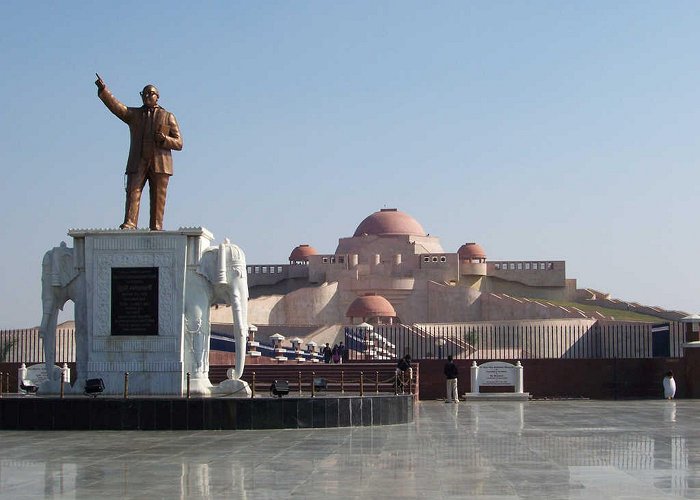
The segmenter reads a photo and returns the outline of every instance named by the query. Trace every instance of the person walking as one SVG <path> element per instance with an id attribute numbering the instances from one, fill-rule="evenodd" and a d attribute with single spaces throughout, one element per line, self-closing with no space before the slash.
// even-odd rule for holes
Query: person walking
<path id="1" fill-rule="evenodd" d="M 458 370 L 456 365 L 454 364 L 452 355 L 448 355 L 447 362 L 444 367 L 444 373 L 446 377 L 446 391 L 447 393 L 445 403 L 452 403 L 450 402 L 459 403 L 458 390 Z"/>
<path id="2" fill-rule="evenodd" d="M 676 383 L 672 371 L 668 371 L 665 375 L 663 382 L 664 394 L 664 398 L 670 400 L 674 398 L 676 390 Z"/>
<path id="3" fill-rule="evenodd" d="M 329 364 L 331 361 L 332 355 L 332 351 L 329 345 L 329 343 L 326 343 L 322 351 L 322 352 L 324 363 Z"/>
<path id="4" fill-rule="evenodd" d="M 340 358 L 339 363 L 341 363 L 342 364 L 346 356 L 347 350 L 345 346 L 342 341 L 341 341 L 338 346 L 338 350 Z"/>

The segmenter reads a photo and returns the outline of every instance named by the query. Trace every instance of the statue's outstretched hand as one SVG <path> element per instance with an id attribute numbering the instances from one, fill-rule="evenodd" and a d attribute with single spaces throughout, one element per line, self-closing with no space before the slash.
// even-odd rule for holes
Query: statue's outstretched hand
<path id="1" fill-rule="evenodd" d="M 106 86 L 106 85 L 100 76 L 96 72 L 97 79 L 95 82 L 95 84 L 98 88 L 98 95 Z"/>

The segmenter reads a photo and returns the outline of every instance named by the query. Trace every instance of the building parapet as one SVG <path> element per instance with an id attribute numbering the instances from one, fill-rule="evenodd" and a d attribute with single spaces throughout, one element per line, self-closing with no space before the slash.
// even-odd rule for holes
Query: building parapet
<path id="1" fill-rule="evenodd" d="M 565 265 L 565 261 L 531 261 L 489 261 L 487 264 L 489 271 L 495 270 L 510 271 L 542 271 L 563 270 Z"/>
<path id="2" fill-rule="evenodd" d="M 308 266 L 300 264 L 256 264 L 247 266 L 248 286 L 270 285 L 278 283 L 286 279 L 295 278 L 307 278 L 309 274 Z"/>
<path id="3" fill-rule="evenodd" d="M 341 269 L 345 269 L 349 268 L 349 255 L 345 254 L 320 254 L 309 256 L 309 266 L 335 267 Z"/>
<path id="4" fill-rule="evenodd" d="M 495 261 L 487 262 L 487 276 L 498 278 L 505 280 L 519 282 L 531 286 L 549 286 L 562 287 L 566 285 L 565 266 L 565 261 L 550 261 L 529 260 L 525 261 Z"/>

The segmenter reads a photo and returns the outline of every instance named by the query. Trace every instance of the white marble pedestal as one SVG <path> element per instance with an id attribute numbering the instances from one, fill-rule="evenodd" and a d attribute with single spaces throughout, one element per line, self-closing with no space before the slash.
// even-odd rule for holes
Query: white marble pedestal
<path id="1" fill-rule="evenodd" d="M 76 264 L 85 275 L 85 296 L 83 301 L 76 300 L 76 316 L 84 312 L 87 342 L 85 362 L 78 361 L 79 382 L 75 384 L 75 392 L 80 392 L 85 379 L 100 378 L 105 382 L 105 394 L 123 394 L 126 374 L 128 371 L 128 393 L 135 395 L 183 395 L 186 390 L 186 358 L 189 347 L 185 339 L 183 320 L 186 270 L 188 266 L 196 265 L 204 249 L 208 247 L 213 237 L 205 228 L 181 228 L 176 231 L 120 230 L 71 230 L 68 234 L 73 238 Z"/>

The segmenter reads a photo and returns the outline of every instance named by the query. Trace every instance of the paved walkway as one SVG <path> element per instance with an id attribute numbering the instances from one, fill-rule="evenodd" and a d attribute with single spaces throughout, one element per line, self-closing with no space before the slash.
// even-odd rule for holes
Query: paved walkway
<path id="1" fill-rule="evenodd" d="M 410 424 L 371 428 L 260 431 L 128 432 L 44 432 L 0 431 L 0 499 L 43 498 L 164 498 L 171 499 L 216 498 L 260 499 L 275 498 L 423 498 L 428 499 L 445 498 L 700 498 L 700 401 L 644 401 L 622 402 L 578 401 L 539 401 L 523 403 L 507 402 L 445 404 L 441 402 L 418 403 L 416 421 Z"/>

